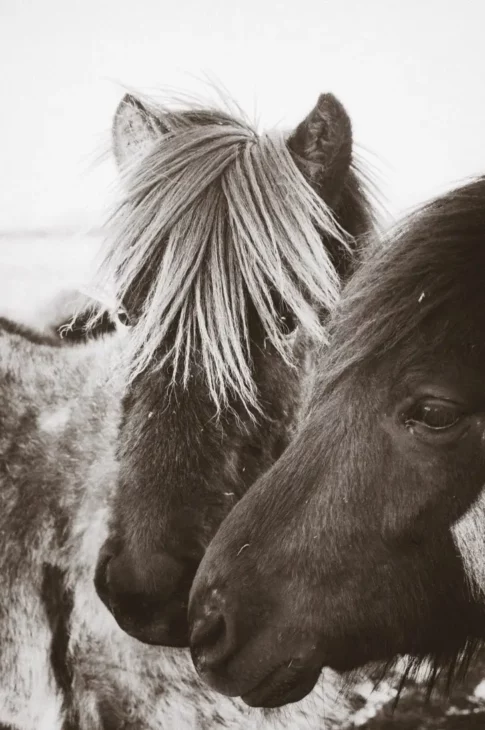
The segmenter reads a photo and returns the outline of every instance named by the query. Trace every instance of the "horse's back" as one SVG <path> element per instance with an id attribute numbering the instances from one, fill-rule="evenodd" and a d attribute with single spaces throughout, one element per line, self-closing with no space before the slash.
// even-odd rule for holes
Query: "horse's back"
<path id="1" fill-rule="evenodd" d="M 118 345 L 115 338 L 71 348 L 61 347 L 58 340 L 0 317 L 0 569 L 3 589 L 0 595 L 0 720 L 23 730 L 56 729 L 62 726 L 63 691 L 59 681 L 59 620 L 64 612 L 53 609 L 51 583 L 47 580 L 57 562 L 60 579 L 58 595 L 68 595 L 68 572 L 63 564 L 79 544 L 73 533 L 80 528 L 75 516 L 82 512 L 84 486 L 98 474 L 103 475 L 97 463 L 104 464 L 104 474 L 112 475 L 114 458 L 110 461 L 117 424 L 118 391 L 109 376 Z M 90 491 L 91 498 L 102 502 L 101 488 L 110 486 L 105 482 Z M 86 520 L 87 504 L 81 518 Z"/>

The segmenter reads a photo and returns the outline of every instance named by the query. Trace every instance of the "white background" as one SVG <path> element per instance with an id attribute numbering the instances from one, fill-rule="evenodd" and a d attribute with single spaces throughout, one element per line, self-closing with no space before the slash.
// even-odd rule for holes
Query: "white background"
<path id="1" fill-rule="evenodd" d="M 0 231 L 99 223 L 108 185 L 115 175 L 112 164 L 95 165 L 96 158 L 109 142 L 110 119 L 126 84 L 147 91 L 167 86 L 204 92 L 203 74 L 219 79 L 250 113 L 256 107 L 263 126 L 296 124 L 311 107 L 320 91 L 331 90 L 345 103 L 353 121 L 356 140 L 372 151 L 380 173 L 379 184 L 394 214 L 452 185 L 456 180 L 485 171 L 485 2 L 475 0 L 237 0 L 0 0 Z"/>

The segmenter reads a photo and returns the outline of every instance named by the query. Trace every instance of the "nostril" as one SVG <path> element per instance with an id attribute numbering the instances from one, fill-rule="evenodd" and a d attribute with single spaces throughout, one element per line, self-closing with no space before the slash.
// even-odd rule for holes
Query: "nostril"
<path id="1" fill-rule="evenodd" d="M 226 632 L 226 625 L 223 616 L 217 613 L 213 613 L 202 619 L 198 619 L 194 622 L 191 634 L 191 643 L 194 648 L 200 648 L 212 646 L 217 643 L 224 640 L 224 636 Z"/>
<path id="2" fill-rule="evenodd" d="M 95 570 L 94 580 L 95 588 L 102 601 L 107 605 L 109 604 L 108 569 L 109 564 L 113 556 L 109 554 L 100 555 Z"/>
<path id="3" fill-rule="evenodd" d="M 190 643 L 193 661 L 198 671 L 211 669 L 225 662 L 235 651 L 235 642 L 233 633 L 223 613 L 219 610 L 209 610 L 205 615 L 194 620 L 190 637 Z"/>
<path id="4" fill-rule="evenodd" d="M 145 643 L 172 646 L 188 646 L 187 608 L 189 592 L 195 571 L 193 564 L 188 562 L 182 562 L 168 553 L 142 554 L 125 548 L 114 554 L 109 544 L 100 551 L 95 571 L 94 582 L 98 596 L 124 631 Z"/>
<path id="5" fill-rule="evenodd" d="M 193 566 L 182 563 L 167 553 L 157 553 L 141 556 L 125 550 L 116 554 L 107 546 L 100 551 L 94 577 L 95 588 L 101 600 L 114 615 L 117 621 L 123 623 L 127 620 L 145 622 L 153 621 L 155 617 L 172 622 L 183 615 L 185 623 L 189 589 L 195 572 Z"/>

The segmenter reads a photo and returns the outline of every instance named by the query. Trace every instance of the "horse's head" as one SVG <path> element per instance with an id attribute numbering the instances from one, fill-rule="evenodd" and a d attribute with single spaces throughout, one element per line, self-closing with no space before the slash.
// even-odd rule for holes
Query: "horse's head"
<path id="1" fill-rule="evenodd" d="M 133 323 L 126 344 L 129 385 L 124 398 L 119 450 L 119 481 L 113 505 L 109 538 L 100 553 L 95 580 L 98 593 L 123 629 L 146 643 L 185 645 L 187 641 L 186 611 L 190 586 L 199 563 L 219 524 L 256 478 L 278 458 L 289 441 L 300 403 L 309 345 L 325 339 L 323 319 L 336 300 L 339 274 L 344 275 L 352 260 L 352 236 L 368 230 L 371 214 L 353 166 L 350 122 L 339 101 L 327 94 L 291 136 L 258 134 L 246 123 L 219 111 L 199 109 L 174 112 L 152 109 L 127 96 L 115 114 L 114 145 L 124 184 L 123 202 L 115 219 L 115 239 L 107 258 L 109 273 L 115 281 L 118 298 Z"/>
<path id="2" fill-rule="evenodd" d="M 481 564 L 480 581 L 484 587 L 485 516 L 483 506 L 468 517 L 467 512 L 485 483 L 485 178 L 434 201 L 404 223 L 382 248 L 375 249 L 349 284 L 331 326 L 332 346 L 322 357 L 302 429 L 278 462 L 260 479 L 226 519 L 207 552 L 194 582 L 190 605 L 192 654 L 198 671 L 215 688 L 226 694 L 241 695 L 251 705 L 275 706 L 300 699 L 312 688 L 323 665 L 346 670 L 372 660 L 389 660 L 401 653 L 433 658 L 438 664 L 452 661 L 478 637 L 485 635 L 485 611 L 469 585 L 464 566 Z"/>

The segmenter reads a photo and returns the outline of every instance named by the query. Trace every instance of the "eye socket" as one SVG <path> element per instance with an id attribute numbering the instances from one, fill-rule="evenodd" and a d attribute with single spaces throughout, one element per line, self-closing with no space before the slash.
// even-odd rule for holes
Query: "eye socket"
<path id="1" fill-rule="evenodd" d="M 425 429 L 429 432 L 443 432 L 451 429 L 460 423 L 466 414 L 462 407 L 450 401 L 429 398 L 414 403 L 401 417 L 406 428 L 411 429 L 417 426 Z"/>

